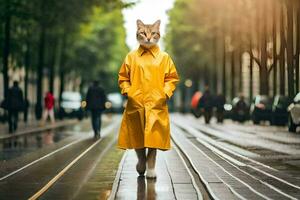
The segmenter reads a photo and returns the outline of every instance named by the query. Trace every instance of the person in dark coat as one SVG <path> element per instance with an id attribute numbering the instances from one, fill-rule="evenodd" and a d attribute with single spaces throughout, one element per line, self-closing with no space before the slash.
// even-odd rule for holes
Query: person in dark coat
<path id="1" fill-rule="evenodd" d="M 87 105 L 87 109 L 90 110 L 91 114 L 91 120 L 95 138 L 100 138 L 101 124 L 101 115 L 102 113 L 105 109 L 106 96 L 104 90 L 99 86 L 99 82 L 98 81 L 94 81 L 92 85 L 92 86 L 89 87 L 86 98 Z"/>
<path id="2" fill-rule="evenodd" d="M 234 109 L 234 113 L 235 117 L 239 122 L 243 122 L 247 120 L 247 114 L 248 106 L 243 95 L 240 95 L 240 97 Z"/>
<path id="3" fill-rule="evenodd" d="M 207 84 L 205 87 L 205 90 L 202 97 L 201 98 L 199 102 L 199 106 L 204 114 L 205 122 L 207 124 L 209 124 L 210 120 L 212 116 L 213 103 L 213 99 L 209 89 L 209 87 Z"/>
<path id="4" fill-rule="evenodd" d="M 218 94 L 215 98 L 215 103 L 216 111 L 217 121 L 218 123 L 222 123 L 224 118 L 224 107 L 226 100 L 224 95 L 222 94 Z"/>
<path id="5" fill-rule="evenodd" d="M 12 133 L 16 131 L 18 126 L 18 118 L 19 112 L 23 110 L 24 105 L 23 98 L 23 93 L 21 89 L 19 88 L 18 83 L 19 82 L 15 81 L 13 82 L 13 86 L 8 90 L 7 99 L 8 118 L 9 128 L 9 133 Z"/>

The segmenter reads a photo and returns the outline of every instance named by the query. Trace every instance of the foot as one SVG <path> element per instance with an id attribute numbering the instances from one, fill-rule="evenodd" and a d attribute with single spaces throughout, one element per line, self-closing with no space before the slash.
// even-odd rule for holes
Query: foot
<path id="1" fill-rule="evenodd" d="M 144 176 L 144 174 L 146 170 L 146 162 L 144 161 L 139 161 L 136 166 L 136 169 L 140 176 Z"/>
<path id="2" fill-rule="evenodd" d="M 100 134 L 96 134 L 95 136 L 94 134 L 94 139 L 100 139 L 101 138 Z"/>
<path id="3" fill-rule="evenodd" d="M 146 177 L 151 179 L 155 179 L 156 178 L 156 174 L 155 169 L 147 169 Z"/>

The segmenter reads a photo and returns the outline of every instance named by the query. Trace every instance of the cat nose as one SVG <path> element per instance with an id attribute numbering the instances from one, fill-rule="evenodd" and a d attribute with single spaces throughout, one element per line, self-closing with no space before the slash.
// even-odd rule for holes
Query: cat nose
<path id="1" fill-rule="evenodd" d="M 148 42 L 150 42 L 150 38 L 151 39 L 150 37 L 148 40 L 147 38 Z"/>

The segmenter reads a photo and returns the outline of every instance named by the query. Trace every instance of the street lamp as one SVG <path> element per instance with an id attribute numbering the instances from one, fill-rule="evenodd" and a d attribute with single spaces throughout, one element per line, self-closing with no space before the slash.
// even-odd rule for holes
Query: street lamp
<path id="1" fill-rule="evenodd" d="M 189 88 L 192 87 L 192 83 L 193 84 L 191 79 L 186 79 L 184 85 L 185 83 L 185 86 Z"/>
<path id="2" fill-rule="evenodd" d="M 187 113 L 190 109 L 190 105 L 192 93 L 191 86 L 192 88 L 193 83 L 191 79 L 186 79 L 184 83 L 185 87 L 186 87 L 185 94 L 186 94 L 185 97 L 185 110 Z"/>

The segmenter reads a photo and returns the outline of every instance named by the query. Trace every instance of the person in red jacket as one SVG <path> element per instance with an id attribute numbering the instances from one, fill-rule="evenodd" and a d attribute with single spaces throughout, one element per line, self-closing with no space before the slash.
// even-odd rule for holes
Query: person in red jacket
<path id="1" fill-rule="evenodd" d="M 47 92 L 45 97 L 44 100 L 44 106 L 45 108 L 43 118 L 43 122 L 45 122 L 47 120 L 48 116 L 49 116 L 52 123 L 56 122 L 55 121 L 54 114 L 54 104 L 55 100 L 53 94 L 51 92 Z"/>

